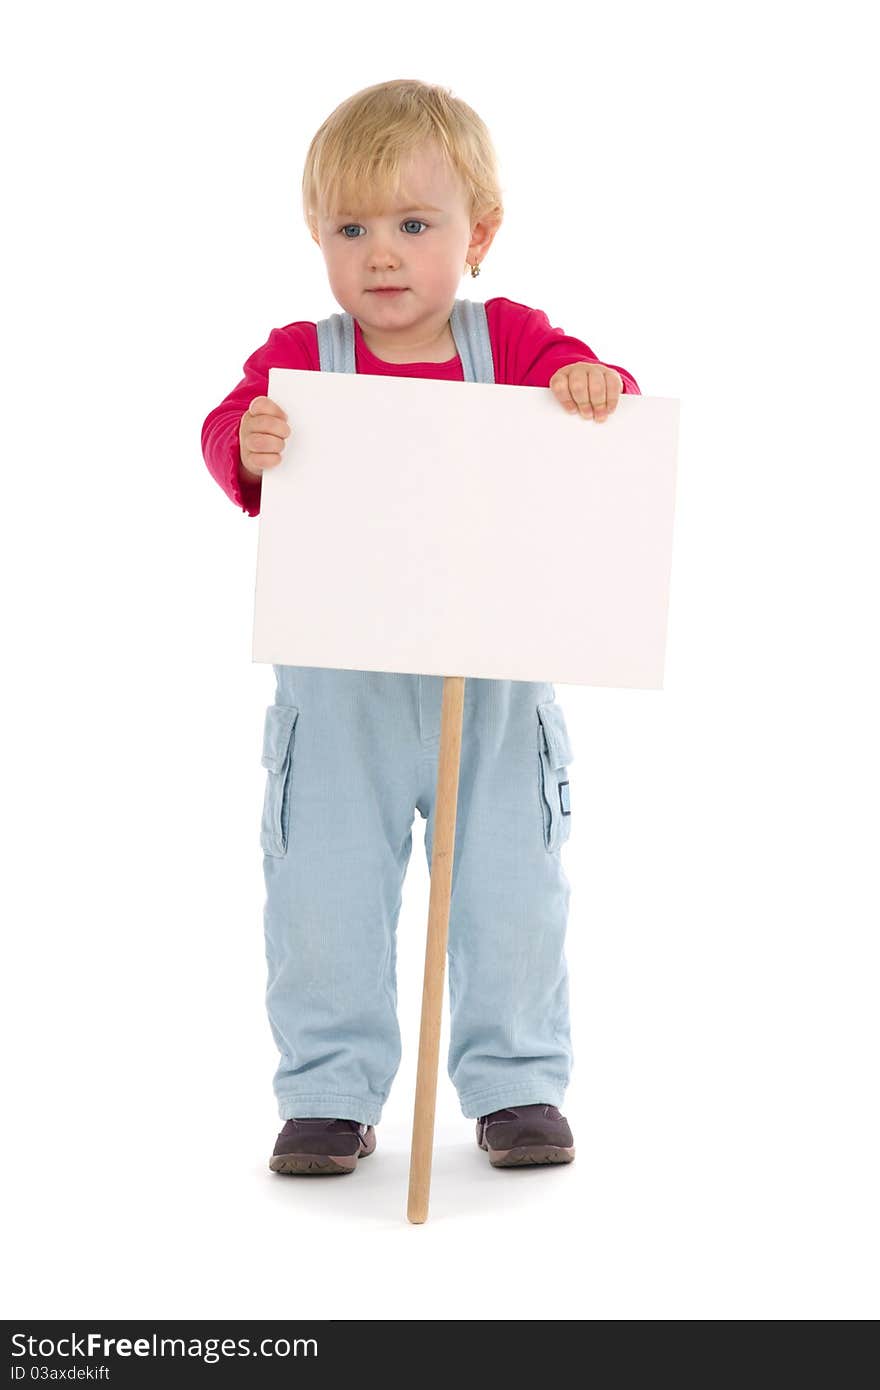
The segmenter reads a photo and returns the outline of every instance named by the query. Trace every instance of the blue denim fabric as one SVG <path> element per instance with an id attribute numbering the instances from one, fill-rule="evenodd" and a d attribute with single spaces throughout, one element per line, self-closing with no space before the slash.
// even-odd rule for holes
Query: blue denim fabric
<path id="1" fill-rule="evenodd" d="M 273 1081 L 281 1118 L 323 1116 L 377 1123 L 400 1062 L 401 1044 L 396 1011 L 396 930 L 416 811 L 426 820 L 425 846 L 431 868 L 443 677 L 276 665 L 276 698 L 266 711 L 262 759 L 267 772 L 261 834 L 266 891 L 267 1009 L 281 1060 Z M 504 1106 L 544 1102 L 561 1105 L 572 1067 L 564 945 L 570 890 L 559 853 L 571 830 L 568 765 L 572 757 L 563 713 L 549 684 L 470 678 L 466 679 L 448 946 L 450 1037 L 448 1070 L 465 1116 L 473 1118 Z"/>
<path id="2" fill-rule="evenodd" d="M 267 1010 L 281 1058 L 273 1082 L 281 1118 L 325 1116 L 376 1124 L 402 1057 L 396 1006 L 396 930 L 416 811 L 426 820 L 425 847 L 431 866 L 443 677 L 277 665 L 275 702 L 266 711 L 262 760 L 267 774 L 261 833 L 266 891 Z M 448 948 L 451 1033 L 448 1070 L 465 1116 L 472 1118 L 506 1106 L 545 1102 L 561 1106 L 572 1066 L 564 943 L 570 891 L 559 853 L 570 832 L 569 742 L 564 717 L 551 684 L 466 678 Z M 484 305 L 456 299 L 450 322 L 466 381 L 495 382 Z M 354 321 L 344 312 L 317 324 L 321 370 L 355 371 Z"/>

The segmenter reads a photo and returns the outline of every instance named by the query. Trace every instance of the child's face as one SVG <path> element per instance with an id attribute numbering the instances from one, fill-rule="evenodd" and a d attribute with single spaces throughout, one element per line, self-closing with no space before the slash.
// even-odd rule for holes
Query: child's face
<path id="1" fill-rule="evenodd" d="M 479 224 L 472 230 L 462 188 L 455 174 L 432 146 L 414 154 L 401 170 L 401 195 L 379 215 L 367 217 L 354 208 L 342 209 L 337 217 L 319 216 L 317 240 L 324 255 L 331 288 L 338 303 L 364 326 L 373 330 L 375 341 L 405 340 L 448 320 L 467 259 L 482 258 L 497 228 Z M 374 292 L 377 286 L 401 286 L 402 293 L 387 296 Z"/>

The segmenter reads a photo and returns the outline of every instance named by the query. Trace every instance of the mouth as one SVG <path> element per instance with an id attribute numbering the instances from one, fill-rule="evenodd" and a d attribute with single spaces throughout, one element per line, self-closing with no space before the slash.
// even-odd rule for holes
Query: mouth
<path id="1" fill-rule="evenodd" d="M 367 291 L 368 292 L 381 295 L 395 295 L 405 292 L 407 287 L 378 287 Z"/>

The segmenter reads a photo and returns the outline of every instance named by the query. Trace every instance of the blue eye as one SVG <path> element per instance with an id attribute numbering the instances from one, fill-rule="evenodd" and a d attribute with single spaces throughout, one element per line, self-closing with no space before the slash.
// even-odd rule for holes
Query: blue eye
<path id="1" fill-rule="evenodd" d="M 360 224 L 346 224 L 339 229 L 345 239 L 354 240 L 358 237 L 348 237 L 344 234 L 351 228 L 360 228 Z M 401 226 L 415 225 L 427 227 L 429 225 L 418 219 L 407 219 Z"/>

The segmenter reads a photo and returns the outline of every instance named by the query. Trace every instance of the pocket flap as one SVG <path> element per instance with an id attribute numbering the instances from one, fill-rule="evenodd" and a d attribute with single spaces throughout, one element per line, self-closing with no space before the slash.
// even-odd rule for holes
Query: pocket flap
<path id="1" fill-rule="evenodd" d="M 282 770 L 288 751 L 292 732 L 299 712 L 297 707 L 274 704 L 267 708 L 264 729 L 262 757 L 262 766 L 276 773 Z"/>
<path id="2" fill-rule="evenodd" d="M 555 769 L 567 765 L 573 761 L 573 755 L 563 712 L 560 706 L 554 700 L 537 705 L 538 715 L 544 732 L 550 764 Z"/>

